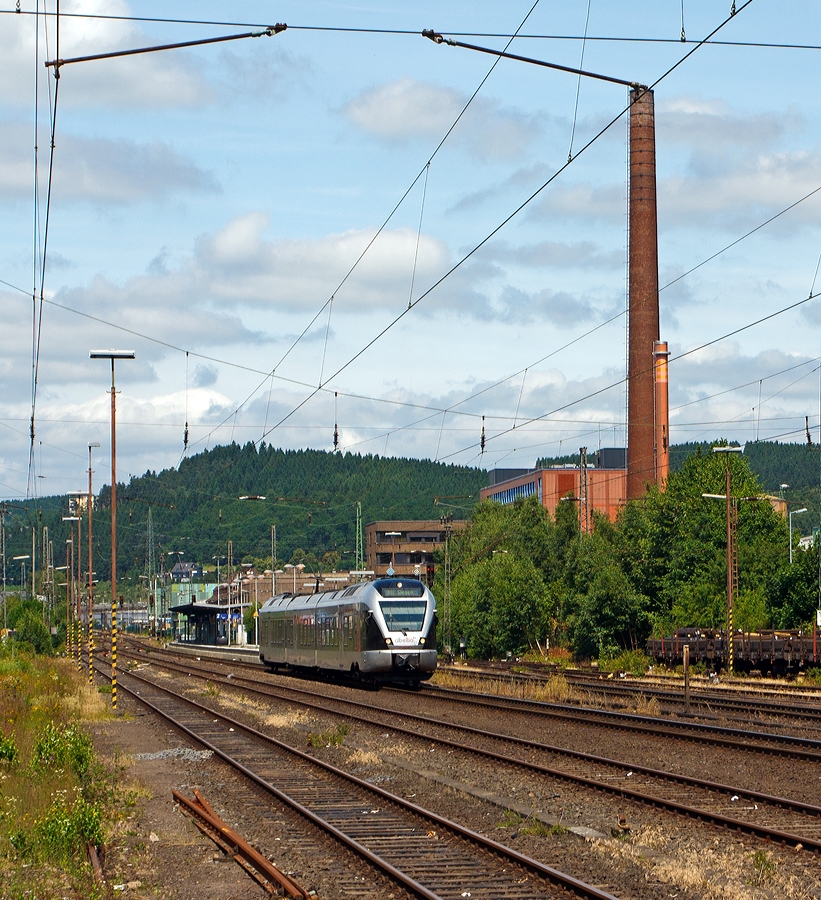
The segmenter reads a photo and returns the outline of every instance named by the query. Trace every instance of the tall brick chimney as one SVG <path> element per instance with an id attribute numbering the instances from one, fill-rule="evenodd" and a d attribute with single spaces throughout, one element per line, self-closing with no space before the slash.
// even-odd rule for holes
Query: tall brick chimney
<path id="1" fill-rule="evenodd" d="M 659 339 L 658 265 L 654 106 L 654 92 L 643 87 L 636 87 L 630 90 L 631 103 L 629 121 L 629 227 L 628 402 L 627 499 L 634 499 L 644 495 L 647 483 L 656 483 L 655 433 L 654 394 L 655 371 L 654 346 Z"/>

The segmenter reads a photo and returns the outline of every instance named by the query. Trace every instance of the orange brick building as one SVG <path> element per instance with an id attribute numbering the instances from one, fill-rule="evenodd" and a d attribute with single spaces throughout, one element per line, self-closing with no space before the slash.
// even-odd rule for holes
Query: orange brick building
<path id="1" fill-rule="evenodd" d="M 502 503 L 511 503 L 518 499 L 536 496 L 541 504 L 554 517 L 558 505 L 565 497 L 581 503 L 583 498 L 582 483 L 582 469 L 578 466 L 567 465 L 531 470 L 497 481 L 491 472 L 491 485 L 480 490 L 480 498 L 493 500 Z M 627 467 L 611 468 L 600 466 L 586 468 L 588 510 L 606 515 L 613 522 L 619 509 L 626 499 L 627 483 Z"/>

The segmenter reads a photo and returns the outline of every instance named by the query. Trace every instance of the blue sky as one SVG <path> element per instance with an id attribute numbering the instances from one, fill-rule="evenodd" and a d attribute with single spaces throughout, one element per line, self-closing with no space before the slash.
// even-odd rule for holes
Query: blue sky
<path id="1" fill-rule="evenodd" d="M 34 260 L 45 217 L 51 77 L 41 63 L 55 54 L 55 20 L 39 25 L 39 240 L 34 233 L 35 16 L 0 14 L 0 274 L 2 395 L 0 399 L 0 495 L 53 494 L 83 487 L 88 441 L 100 441 L 98 482 L 105 481 L 108 441 L 107 365 L 87 359 L 91 347 L 134 348 L 138 359 L 118 366 L 118 455 L 121 478 L 178 464 L 183 454 L 183 427 L 189 420 L 189 453 L 220 443 L 265 439 L 277 446 L 331 448 L 336 418 L 342 450 L 440 459 L 485 467 L 532 465 L 536 457 L 624 443 L 627 129 L 624 116 L 475 254 L 419 302 L 421 296 L 567 162 L 602 128 L 627 107 L 627 88 L 506 61 L 499 62 L 426 170 L 432 153 L 493 64 L 493 58 L 407 34 L 348 33 L 307 27 L 512 34 L 533 4 L 525 3 L 175 3 L 174 17 L 290 25 L 278 36 L 62 67 L 38 376 L 34 478 L 28 476 L 32 364 L 32 290 L 40 291 Z M 821 185 L 817 50 L 705 45 L 656 87 L 660 282 L 666 285 Z M 730 438 L 802 440 L 805 414 L 818 437 L 819 299 L 676 361 L 675 356 L 809 296 L 821 251 L 821 192 L 661 292 L 662 337 L 670 341 L 672 441 Z M 681 0 L 624 3 L 590 0 L 584 69 L 651 84 L 692 47 L 681 43 Z M 65 17 L 61 22 L 62 58 L 245 31 L 241 28 Z M 589 0 L 541 1 L 525 23 L 518 38 L 510 51 L 578 67 Z M 821 16 L 805 3 L 755 0 L 723 28 L 718 40 L 821 44 Z M 60 11 L 168 18 L 170 5 L 132 0 L 72 0 Z M 684 0 L 687 40 L 701 39 L 728 15 L 730 3 Z M 348 273 L 408 188 L 407 197 L 348 277 Z M 469 42 L 502 48 L 503 37 L 464 37 Z M 665 43 L 596 40 L 615 37 L 665 39 Z M 478 450 L 483 415 L 487 441 L 484 456 Z"/>

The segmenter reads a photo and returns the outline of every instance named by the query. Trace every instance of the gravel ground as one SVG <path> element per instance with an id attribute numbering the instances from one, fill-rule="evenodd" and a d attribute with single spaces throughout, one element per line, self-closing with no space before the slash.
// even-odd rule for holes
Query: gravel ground
<path id="1" fill-rule="evenodd" d="M 727 898 L 821 898 L 821 863 L 805 852 L 766 847 L 762 843 L 640 806 L 531 776 L 457 752 L 442 752 L 421 739 L 390 737 L 387 730 L 355 725 L 340 746 L 312 750 L 316 755 L 525 853 L 624 898 Z M 232 862 L 215 862 L 222 854 L 172 805 L 171 787 L 190 793 L 198 787 L 230 825 L 254 843 L 254 834 L 278 834 L 280 839 L 262 850 L 322 898 L 403 896 L 361 866 L 351 875 L 351 864 L 335 846 L 317 837 L 291 814 L 246 786 L 221 762 L 196 750 L 166 725 L 158 724 L 123 696 L 126 717 L 98 726 L 95 741 L 103 754 L 126 762 L 126 776 L 141 786 L 137 810 L 107 852 L 106 871 L 111 883 L 135 885 L 124 892 L 132 897 L 221 898 L 265 896 L 261 889 Z M 424 713 L 545 742 L 727 782 L 752 784 L 756 789 L 817 802 L 820 773 L 810 765 L 559 722 L 529 716 L 471 709 L 428 699 L 424 694 L 370 693 L 319 684 L 316 691 Z M 204 687 L 180 680 L 202 702 L 218 704 L 229 714 L 302 749 L 309 735 L 332 729 L 340 719 L 281 704 L 241 702 L 225 687 L 204 696 Z M 621 817 L 627 817 L 627 830 L 617 827 Z"/>

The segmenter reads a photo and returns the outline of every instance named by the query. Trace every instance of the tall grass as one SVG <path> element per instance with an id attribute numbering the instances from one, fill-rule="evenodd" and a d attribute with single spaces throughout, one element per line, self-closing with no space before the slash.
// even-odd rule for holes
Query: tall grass
<path id="1" fill-rule="evenodd" d="M 87 842 L 102 845 L 118 799 L 110 778 L 95 760 L 92 741 L 83 724 L 83 719 L 98 719 L 106 714 L 104 703 L 87 684 L 87 674 L 78 672 L 70 660 L 21 655 L 18 648 L 13 659 L 0 653 L 0 883 L 3 897 L 80 896 L 94 898 L 99 895 L 87 857 Z"/>

